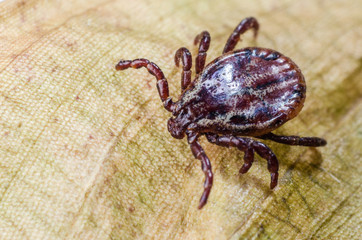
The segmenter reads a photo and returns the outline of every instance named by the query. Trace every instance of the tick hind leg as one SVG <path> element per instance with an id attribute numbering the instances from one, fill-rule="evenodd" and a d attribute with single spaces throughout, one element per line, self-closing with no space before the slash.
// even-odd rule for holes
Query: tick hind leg
<path id="1" fill-rule="evenodd" d="M 205 135 L 209 142 L 222 146 L 227 147 L 237 147 L 239 150 L 244 151 L 244 163 L 242 167 L 239 172 L 243 174 L 247 172 L 250 168 L 254 160 L 254 154 L 255 152 L 263 158 L 267 160 L 268 168 L 271 176 L 271 180 L 270 187 L 272 189 L 277 185 L 278 181 L 278 174 L 279 164 L 277 159 L 275 155 L 269 147 L 262 143 L 249 138 L 245 138 L 229 135 L 219 136 L 215 134 L 209 134 L 211 133 Z"/>
<path id="2" fill-rule="evenodd" d="M 195 37 L 194 41 L 194 45 L 196 45 L 199 43 L 198 53 L 196 58 L 195 63 L 196 74 L 199 74 L 204 69 L 207 53 L 208 50 L 210 45 L 211 38 L 209 32 L 205 31 L 204 31 Z"/>
<path id="3" fill-rule="evenodd" d="M 130 68 L 134 68 L 139 69 L 137 68 L 145 67 L 148 71 L 151 74 L 156 77 L 157 81 L 157 88 L 162 102 L 163 102 L 165 109 L 171 112 L 172 112 L 173 108 L 174 108 L 174 104 L 169 96 L 169 91 L 167 79 L 165 77 L 161 69 L 154 63 L 146 59 L 137 59 L 133 60 L 122 60 L 115 66 L 116 70 L 124 70 Z"/>
<path id="4" fill-rule="evenodd" d="M 328 142 L 324 139 L 316 137 L 309 137 L 289 136 L 285 136 L 277 135 L 272 133 L 268 133 L 258 137 L 258 138 L 270 140 L 280 143 L 291 145 L 308 146 L 314 147 L 325 146 Z"/>
<path id="5" fill-rule="evenodd" d="M 174 61 L 175 59 L 175 64 L 178 68 L 179 66 L 180 59 L 182 59 L 183 69 L 181 79 L 181 93 L 186 89 L 191 82 L 191 78 L 192 70 L 191 72 L 192 62 L 192 57 L 190 51 L 186 48 L 182 47 L 176 51 Z"/>
<path id="6" fill-rule="evenodd" d="M 223 51 L 223 54 L 233 50 L 240 39 L 240 35 L 247 31 L 247 30 L 252 29 L 254 30 L 254 36 L 256 39 L 258 33 L 259 25 L 257 21 L 254 17 L 250 17 L 242 20 L 239 24 L 234 30 L 233 32 L 228 39 Z"/>

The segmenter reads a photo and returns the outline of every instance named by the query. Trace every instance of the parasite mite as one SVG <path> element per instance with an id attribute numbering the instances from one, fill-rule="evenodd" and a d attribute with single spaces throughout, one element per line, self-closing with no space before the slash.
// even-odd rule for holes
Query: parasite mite
<path id="1" fill-rule="evenodd" d="M 191 81 L 192 56 L 188 49 L 182 47 L 176 51 L 175 58 L 176 67 L 182 60 L 181 95 L 175 103 L 169 96 L 168 83 L 161 69 L 154 63 L 146 59 L 122 60 L 116 65 L 116 70 L 124 70 L 131 67 L 136 68 L 145 67 L 157 80 L 157 88 L 165 109 L 174 115 L 168 121 L 168 130 L 174 138 L 181 139 L 186 135 L 194 157 L 200 160 L 202 169 L 205 175 L 204 190 L 197 208 L 201 209 L 206 203 L 213 183 L 213 175 L 210 161 L 197 140 L 204 134 L 209 142 L 226 147 L 235 147 L 244 152 L 244 163 L 239 172 L 242 174 L 247 172 L 253 164 L 255 152 L 266 160 L 271 177 L 270 189 L 273 189 L 278 183 L 278 160 L 269 147 L 255 139 L 265 139 L 285 144 L 316 147 L 323 146 L 327 143 L 324 139 L 315 137 L 283 136 L 274 134 L 271 132 L 298 114 L 302 108 L 306 95 L 306 86 L 304 78 L 299 68 L 292 60 L 278 52 L 270 49 L 254 47 L 245 48 L 233 51 L 242 34 L 249 29 L 253 29 L 255 38 L 260 26 L 255 18 L 250 17 L 241 21 L 230 36 L 224 48 L 222 55 L 205 66 L 205 62 L 210 43 L 210 35 L 206 30 L 195 37 L 194 44 L 199 44 L 197 56 L 195 60 L 195 79 Z"/>

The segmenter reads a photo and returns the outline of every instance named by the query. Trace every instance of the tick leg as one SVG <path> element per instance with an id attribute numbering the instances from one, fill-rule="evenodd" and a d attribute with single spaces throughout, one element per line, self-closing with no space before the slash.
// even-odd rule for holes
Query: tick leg
<path id="1" fill-rule="evenodd" d="M 137 59 L 133 60 L 122 60 L 115 66 L 116 70 L 124 70 L 129 68 L 133 68 L 137 69 L 143 67 L 147 68 L 148 72 L 157 78 L 157 88 L 162 102 L 163 102 L 165 109 L 171 112 L 172 112 L 173 108 L 174 108 L 174 104 L 172 100 L 169 96 L 169 91 L 167 79 L 165 77 L 161 69 L 154 63 L 146 59 Z"/>
<path id="2" fill-rule="evenodd" d="M 254 161 L 254 149 L 251 147 L 249 147 L 245 150 L 243 150 L 239 148 L 240 150 L 244 151 L 244 163 L 242 167 L 239 171 L 239 173 L 243 174 L 247 172 L 251 167 Z"/>
<path id="3" fill-rule="evenodd" d="M 227 147 L 236 147 L 240 150 L 245 152 L 244 159 L 244 164 L 239 172 L 242 173 L 246 173 L 250 168 L 254 160 L 254 152 L 258 153 L 261 157 L 267 160 L 268 165 L 268 169 L 271 175 L 271 179 L 270 188 L 273 189 L 277 185 L 278 179 L 278 172 L 279 166 L 278 161 L 275 155 L 271 150 L 271 149 L 264 144 L 260 142 L 253 140 L 253 139 L 237 137 L 230 135 L 219 136 L 215 134 L 208 133 L 206 136 L 208 140 L 212 143 L 222 146 Z"/>
<path id="4" fill-rule="evenodd" d="M 271 133 L 269 133 L 258 137 L 258 138 L 271 140 L 276 142 L 290 145 L 309 146 L 314 147 L 325 146 L 328 142 L 324 139 L 316 137 L 309 137 L 289 136 L 282 136 Z"/>
<path id="5" fill-rule="evenodd" d="M 268 169 L 270 173 L 271 177 L 271 181 L 270 186 L 271 189 L 275 188 L 278 182 L 278 174 L 279 164 L 277 159 L 275 155 L 269 147 L 262 143 L 257 141 L 253 141 L 253 144 L 252 144 L 255 151 L 263 158 L 267 160 Z"/>
<path id="6" fill-rule="evenodd" d="M 192 71 L 190 70 L 192 66 L 192 58 L 191 54 L 189 50 L 183 47 L 179 49 L 178 49 L 175 54 L 175 64 L 178 68 L 179 66 L 180 58 L 182 58 L 183 69 L 181 79 L 181 93 L 186 89 L 191 82 L 191 77 Z"/>
<path id="7" fill-rule="evenodd" d="M 258 33 L 259 25 L 257 21 L 254 17 L 250 17 L 242 20 L 239 24 L 234 30 L 233 32 L 228 39 L 223 51 L 223 54 L 233 50 L 240 39 L 240 35 L 247 31 L 247 30 L 252 29 L 254 30 L 254 38 L 256 38 Z"/>
<path id="8" fill-rule="evenodd" d="M 203 32 L 196 36 L 196 37 L 194 41 L 194 45 L 196 45 L 200 42 L 198 52 L 195 62 L 196 75 L 197 74 L 199 74 L 203 69 L 205 65 L 206 58 L 208 49 L 209 49 L 211 38 L 209 32 L 205 31 L 203 31 Z"/>
<path id="9" fill-rule="evenodd" d="M 213 182 L 213 176 L 212 169 L 210 161 L 201 146 L 197 140 L 197 138 L 196 134 L 188 134 L 188 138 L 192 153 L 193 153 L 194 157 L 201 161 L 202 172 L 203 171 L 205 175 L 204 187 L 204 191 L 200 199 L 198 208 L 201 209 L 207 202 Z"/>

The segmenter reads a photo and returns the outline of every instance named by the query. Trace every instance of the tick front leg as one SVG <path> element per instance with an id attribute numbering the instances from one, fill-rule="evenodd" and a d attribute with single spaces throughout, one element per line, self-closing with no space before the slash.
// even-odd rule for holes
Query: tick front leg
<path id="1" fill-rule="evenodd" d="M 268 168 L 271 176 L 271 180 L 270 187 L 272 189 L 277 185 L 278 181 L 278 172 L 279 166 L 278 161 L 275 155 L 271 150 L 271 149 L 264 144 L 255 140 L 247 138 L 236 137 L 231 135 L 220 136 L 213 134 L 208 133 L 206 136 L 209 142 L 222 146 L 227 147 L 236 147 L 245 153 L 244 158 L 244 164 L 239 172 L 243 174 L 247 172 L 250 168 L 254 160 L 254 152 L 258 153 L 261 157 L 267 160 Z"/>
<path id="2" fill-rule="evenodd" d="M 174 61 L 175 59 L 175 64 L 178 68 L 179 67 L 180 57 L 182 60 L 183 68 L 181 80 L 181 93 L 186 89 L 191 82 L 191 77 L 192 71 L 190 70 L 192 66 L 192 57 L 190 51 L 186 48 L 182 47 L 176 51 Z"/>
<path id="3" fill-rule="evenodd" d="M 254 38 L 256 38 L 258 33 L 259 25 L 257 21 L 254 17 L 250 17 L 242 20 L 239 24 L 234 30 L 233 32 L 228 39 L 223 51 L 223 54 L 233 50 L 240 39 L 240 35 L 247 31 L 247 30 L 252 29 L 254 30 Z"/>
<path id="4" fill-rule="evenodd" d="M 272 133 L 268 133 L 258 137 L 258 138 L 271 140 L 276 142 L 290 145 L 309 146 L 314 147 L 325 146 L 328 142 L 324 139 L 316 137 L 309 137 L 289 136 L 285 136 L 277 135 Z"/>
<path id="5" fill-rule="evenodd" d="M 124 70 L 129 68 L 133 68 L 137 69 L 143 67 L 147 69 L 149 73 L 156 77 L 157 81 L 157 88 L 162 102 L 163 102 L 165 109 L 171 112 L 174 108 L 174 104 L 172 100 L 169 96 L 169 91 L 167 79 L 165 77 L 161 69 L 154 63 L 146 59 L 137 59 L 133 60 L 122 60 L 115 66 L 116 70 Z"/>
<path id="6" fill-rule="evenodd" d="M 188 134 L 188 138 L 192 153 L 193 153 L 194 157 L 201 161 L 202 172 L 203 171 L 205 175 L 204 187 L 204 191 L 200 199 L 198 208 L 201 209 L 207 202 L 213 182 L 213 176 L 212 169 L 210 161 L 198 141 L 196 135 L 191 133 L 192 134 Z"/>
<path id="7" fill-rule="evenodd" d="M 195 40 L 194 41 L 194 45 L 196 45 L 200 42 L 198 52 L 195 62 L 196 75 L 197 74 L 199 74 L 204 69 L 207 53 L 208 50 L 210 45 L 211 38 L 209 32 L 205 31 L 203 31 L 203 32 L 196 36 Z"/>

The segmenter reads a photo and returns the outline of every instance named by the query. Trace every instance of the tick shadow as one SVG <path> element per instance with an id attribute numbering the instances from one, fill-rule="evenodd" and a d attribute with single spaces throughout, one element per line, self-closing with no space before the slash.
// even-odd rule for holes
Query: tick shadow
<path id="1" fill-rule="evenodd" d="M 321 165 L 323 162 L 323 157 L 320 151 L 314 147 L 310 147 L 296 159 L 293 164 L 290 165 L 288 169 L 289 170 L 295 169 L 301 172 L 304 172 L 312 175 L 313 169 L 316 170 L 316 169 L 320 170 L 321 169 Z"/>
<path id="2" fill-rule="evenodd" d="M 325 172 L 321 166 L 324 160 L 322 154 L 318 148 L 310 147 L 299 156 L 292 164 L 288 166 L 286 171 L 284 175 L 279 177 L 281 177 L 281 182 L 289 182 L 293 181 L 293 176 L 297 171 L 300 176 L 303 176 L 321 187 L 325 189 L 330 187 L 318 181 L 316 176 L 322 172 Z"/>
<path id="3" fill-rule="evenodd" d="M 264 159 L 255 154 L 255 160 L 250 170 L 244 174 L 240 174 L 239 170 L 242 166 L 244 162 L 244 153 L 239 151 L 236 149 L 227 149 L 228 153 L 221 153 L 219 157 L 221 157 L 218 170 L 222 178 L 228 181 L 232 181 L 234 183 L 238 182 L 243 185 L 247 184 L 258 185 L 261 189 L 269 190 L 270 180 L 270 174 L 267 169 L 267 165 Z M 279 170 L 279 180 L 278 186 L 281 186 L 285 182 L 291 181 L 294 172 L 296 171 L 305 176 L 313 181 L 313 177 L 323 170 L 321 166 L 323 162 L 323 156 L 319 149 L 312 147 L 308 147 L 298 156 L 294 156 L 294 160 L 286 161 L 281 160 L 285 154 L 285 149 L 276 149 L 276 155 L 278 156 L 280 169 L 286 168 L 285 174 L 284 172 Z M 248 173 L 254 168 L 258 165 L 266 170 L 256 176 Z M 297 146 L 290 146 L 291 148 Z"/>
<path id="4" fill-rule="evenodd" d="M 320 168 L 320 167 L 323 162 L 323 157 L 321 153 L 317 148 L 311 147 L 307 150 L 307 154 L 310 156 L 311 162 L 310 160 L 310 165 L 316 168 Z M 308 154 L 309 151 L 310 154 Z"/>

